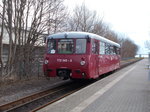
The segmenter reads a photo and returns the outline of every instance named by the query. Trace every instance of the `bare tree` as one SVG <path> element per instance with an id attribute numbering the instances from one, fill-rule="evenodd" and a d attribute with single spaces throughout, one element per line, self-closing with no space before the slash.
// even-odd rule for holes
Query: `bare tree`
<path id="1" fill-rule="evenodd" d="M 82 6 L 77 6 L 74 10 L 74 14 L 73 12 L 72 18 L 70 18 L 68 23 L 69 25 L 69 30 L 74 31 L 81 31 L 88 32 L 92 32 L 92 31 L 94 27 L 94 25 L 97 19 L 97 16 L 95 11 L 91 11 L 84 5 L 86 4 L 82 4 Z"/>
<path id="2" fill-rule="evenodd" d="M 2 57 L 2 52 L 3 48 L 2 47 L 2 43 L 3 31 L 2 30 L 1 35 L 0 34 L 1 38 L 0 42 L 1 50 L 0 59 L 1 69 L 5 69 L 6 70 L 2 70 L 3 74 L 7 74 L 9 76 L 12 74 L 18 74 L 18 75 L 22 74 L 25 76 L 32 74 L 32 67 L 34 59 L 34 54 L 35 46 L 39 45 L 41 39 L 43 35 L 43 33 L 48 32 L 52 32 L 48 30 L 54 29 L 53 30 L 53 32 L 56 32 L 61 30 L 59 27 L 63 22 L 66 15 L 66 10 L 63 4 L 63 0 L 12 0 L 3 0 L 3 4 L 0 8 L 1 8 L 3 13 L 0 13 L 0 17 L 2 21 L 2 25 L 1 29 L 4 30 L 3 29 L 5 25 L 5 28 L 9 36 L 8 40 L 9 42 L 9 52 L 6 66 L 4 67 L 3 68 Z M 52 20 L 51 22 L 49 21 Z"/>
<path id="3" fill-rule="evenodd" d="M 101 20 L 97 20 L 97 22 L 95 22 L 92 32 L 92 33 L 97 34 L 101 36 L 105 37 L 109 28 L 107 24 L 103 22 L 103 19 L 99 19 Z"/>
<path id="4" fill-rule="evenodd" d="M 5 12 L 6 0 L 3 0 L 2 12 L 1 17 L 1 28 L 0 41 L 0 76 L 2 76 L 3 70 L 3 63 L 2 59 L 3 49 L 3 43 L 2 43 L 4 31 L 4 20 Z"/>
<path id="5" fill-rule="evenodd" d="M 124 58 L 130 58 L 128 57 L 132 58 L 130 57 L 135 57 L 136 54 L 138 50 L 138 46 L 132 41 L 128 38 L 122 38 L 121 40 L 120 38 L 121 52 L 121 57 Z"/>
<path id="6" fill-rule="evenodd" d="M 109 26 L 103 21 L 103 18 L 100 18 L 98 17 L 96 12 L 95 11 L 91 11 L 86 7 L 84 3 L 80 6 L 77 6 L 74 10 L 74 12 L 72 16 L 69 20 L 68 22 L 69 26 L 69 30 L 72 31 L 80 31 L 89 32 L 97 34 L 101 36 L 103 36 L 113 41 L 118 42 L 117 38 L 117 34 L 110 30 Z"/>
<path id="7" fill-rule="evenodd" d="M 113 31 L 108 28 L 106 31 L 105 37 L 110 40 L 115 41 L 113 42 L 119 43 L 119 39 L 117 38 L 119 38 L 118 34 L 114 31 Z"/>
<path id="8" fill-rule="evenodd" d="M 47 32 L 48 34 L 52 34 L 57 32 L 64 31 L 64 28 L 66 24 L 67 15 L 68 15 L 66 7 L 63 5 L 63 1 L 65 0 L 57 0 L 54 2 L 49 1 L 48 3 L 49 5 L 50 3 L 49 8 L 51 11 L 48 15 L 48 19 L 47 23 L 48 25 Z"/>

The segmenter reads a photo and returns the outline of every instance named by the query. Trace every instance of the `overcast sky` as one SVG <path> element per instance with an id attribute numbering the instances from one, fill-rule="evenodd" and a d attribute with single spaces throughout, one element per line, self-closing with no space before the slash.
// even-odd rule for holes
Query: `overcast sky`
<path id="1" fill-rule="evenodd" d="M 144 43 L 146 40 L 150 40 L 150 0 L 65 0 L 65 5 L 69 7 L 70 13 L 76 5 L 80 5 L 84 2 L 87 7 L 89 7 L 90 10 L 95 10 L 100 17 L 104 17 L 104 19 L 103 20 L 109 24 L 112 29 L 120 33 L 122 33 L 128 35 L 132 41 L 133 40 L 138 46 L 139 44 L 140 48 L 139 53 L 146 53 L 149 51 L 145 48 Z"/>

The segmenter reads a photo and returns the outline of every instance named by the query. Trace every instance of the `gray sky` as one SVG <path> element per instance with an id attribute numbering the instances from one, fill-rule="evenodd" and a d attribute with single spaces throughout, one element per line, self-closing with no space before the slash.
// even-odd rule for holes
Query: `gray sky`
<path id="1" fill-rule="evenodd" d="M 132 41 L 133 40 L 138 46 L 139 44 L 140 48 L 139 53 L 146 53 L 149 51 L 145 48 L 144 43 L 146 40 L 150 40 L 150 0 L 65 0 L 65 5 L 69 7 L 70 13 L 76 5 L 80 5 L 84 2 L 87 7 L 89 7 L 90 10 L 95 10 L 100 17 L 104 17 L 104 21 L 110 25 L 112 29 L 120 33 L 122 33 L 128 35 Z"/>

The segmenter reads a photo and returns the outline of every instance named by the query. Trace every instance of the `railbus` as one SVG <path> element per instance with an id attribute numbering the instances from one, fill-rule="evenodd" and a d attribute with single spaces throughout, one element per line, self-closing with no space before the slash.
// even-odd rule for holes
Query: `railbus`
<path id="1" fill-rule="evenodd" d="M 64 79 L 93 79 L 97 78 L 102 74 L 113 71 L 119 68 L 120 66 L 120 45 L 112 41 L 98 35 L 86 32 L 64 32 L 60 33 L 54 34 L 48 36 L 46 39 L 46 52 L 44 56 L 44 62 L 43 67 L 44 75 L 47 77 L 61 77 Z"/>

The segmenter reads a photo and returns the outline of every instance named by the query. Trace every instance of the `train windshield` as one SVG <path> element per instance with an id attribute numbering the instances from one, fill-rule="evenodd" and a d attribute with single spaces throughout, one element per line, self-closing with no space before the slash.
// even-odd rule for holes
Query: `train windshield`
<path id="1" fill-rule="evenodd" d="M 87 40 L 85 39 L 59 39 L 57 40 L 53 39 L 49 39 L 47 45 L 48 49 L 47 47 L 47 53 L 51 54 L 55 54 L 57 50 L 58 55 L 59 54 L 71 54 L 73 53 L 78 54 L 82 54 L 86 53 L 86 46 Z"/>
<path id="2" fill-rule="evenodd" d="M 76 48 L 75 53 L 77 54 L 81 54 L 86 53 L 86 39 L 76 39 Z"/>
<path id="3" fill-rule="evenodd" d="M 56 51 L 56 40 L 48 40 L 47 47 L 48 47 L 47 52 L 50 54 L 54 54 Z"/>
<path id="4" fill-rule="evenodd" d="M 73 39 L 62 39 L 58 40 L 58 53 L 61 54 L 72 54 L 74 50 L 73 51 L 74 47 L 74 43 Z"/>

